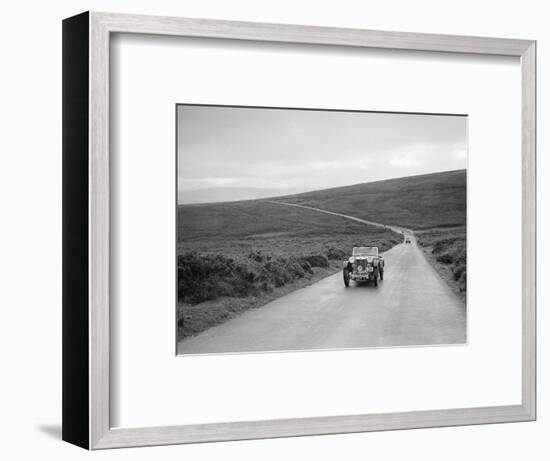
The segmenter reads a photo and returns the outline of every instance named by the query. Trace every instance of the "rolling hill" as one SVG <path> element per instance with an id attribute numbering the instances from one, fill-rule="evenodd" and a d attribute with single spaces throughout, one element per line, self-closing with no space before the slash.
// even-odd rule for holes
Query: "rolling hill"
<path id="1" fill-rule="evenodd" d="M 427 229 L 445 227 L 466 226 L 466 204 L 467 180 L 466 169 L 429 174 L 379 181 L 309 192 L 277 198 L 277 200 L 314 207 L 355 216 L 368 220 L 407 227 L 413 229 Z"/>
<path id="2" fill-rule="evenodd" d="M 402 226 L 415 230 L 421 247 L 424 251 L 428 260 L 462 300 L 466 303 L 467 283 L 467 272 L 466 268 L 467 254 L 466 228 L 467 214 L 467 170 L 455 170 L 444 172 L 406 177 L 309 192 L 275 199 L 283 202 L 304 205 L 350 215 L 377 222 Z"/>
<path id="3" fill-rule="evenodd" d="M 178 205 L 177 216 L 178 287 L 178 336 L 183 339 L 231 318 L 248 309 L 260 306 L 277 297 L 340 270 L 353 246 L 374 245 L 384 251 L 401 242 L 403 237 L 389 229 L 368 225 L 317 211 L 271 203 L 263 199 L 230 202 Z M 416 231 L 419 241 L 429 260 L 456 291 L 466 299 L 466 170 L 460 170 L 373 182 L 279 197 L 275 201 L 304 205 L 359 217 L 367 220 L 410 228 Z"/>

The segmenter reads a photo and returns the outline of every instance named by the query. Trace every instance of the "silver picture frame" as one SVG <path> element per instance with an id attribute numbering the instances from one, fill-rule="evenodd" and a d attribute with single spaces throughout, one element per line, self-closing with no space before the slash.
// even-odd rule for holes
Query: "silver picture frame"
<path id="1" fill-rule="evenodd" d="M 88 449 L 96 449 L 299 436 L 511 422 L 532 421 L 536 419 L 536 41 L 526 40 L 379 31 L 277 24 L 88 12 L 63 20 L 63 440 Z M 110 39 L 113 33 L 146 34 L 356 47 L 518 57 L 521 65 L 522 187 L 522 397 L 520 405 L 352 415 L 139 428 L 112 428 L 110 422 L 110 164 L 110 100 L 109 89 Z"/>

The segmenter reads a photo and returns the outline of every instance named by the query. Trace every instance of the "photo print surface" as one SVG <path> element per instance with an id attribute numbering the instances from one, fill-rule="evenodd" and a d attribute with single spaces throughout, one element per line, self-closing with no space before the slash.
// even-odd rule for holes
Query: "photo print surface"
<path id="1" fill-rule="evenodd" d="M 178 354 L 238 353 L 467 344 L 467 192 L 468 116 L 462 115 L 196 105 L 178 104 L 176 108 L 177 204 L 177 282 L 176 337 Z"/>

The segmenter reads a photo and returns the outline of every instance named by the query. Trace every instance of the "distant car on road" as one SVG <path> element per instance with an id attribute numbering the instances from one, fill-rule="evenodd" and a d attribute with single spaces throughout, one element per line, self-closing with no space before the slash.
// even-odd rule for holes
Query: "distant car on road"
<path id="1" fill-rule="evenodd" d="M 410 244 L 411 242 L 410 238 L 406 238 L 405 241 L 406 244 Z"/>
<path id="2" fill-rule="evenodd" d="M 378 247 L 354 247 L 352 255 L 348 260 L 343 262 L 343 278 L 345 286 L 349 287 L 351 280 L 358 282 L 367 282 L 372 281 L 374 286 L 378 286 L 378 280 L 383 280 L 384 268 L 384 261 L 381 255 L 379 255 Z"/>

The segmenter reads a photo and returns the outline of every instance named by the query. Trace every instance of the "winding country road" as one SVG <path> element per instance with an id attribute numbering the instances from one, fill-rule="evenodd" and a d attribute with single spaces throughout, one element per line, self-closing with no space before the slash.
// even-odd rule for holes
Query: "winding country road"
<path id="1" fill-rule="evenodd" d="M 182 340 L 178 345 L 178 354 L 189 354 L 324 349 L 450 344 L 466 344 L 466 309 L 463 303 L 452 291 L 427 261 L 414 236 L 408 229 L 391 226 L 385 226 L 395 231 L 410 235 L 411 244 L 398 244 L 384 254 L 385 264 L 384 280 L 377 286 L 352 284 L 346 289 L 340 273 L 327 277 L 316 283 L 288 294 L 258 309 L 250 310 L 235 318 L 193 337 Z M 370 222 L 355 217 L 304 206 L 271 201 L 286 206 L 295 206 L 339 216 L 368 224 L 385 227 L 380 223 Z"/>

